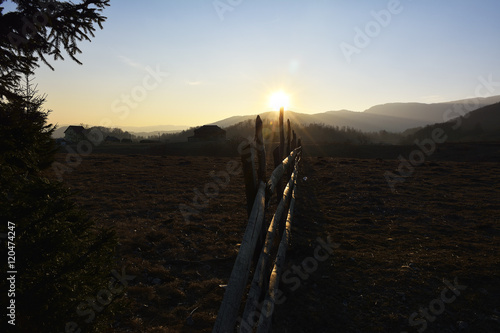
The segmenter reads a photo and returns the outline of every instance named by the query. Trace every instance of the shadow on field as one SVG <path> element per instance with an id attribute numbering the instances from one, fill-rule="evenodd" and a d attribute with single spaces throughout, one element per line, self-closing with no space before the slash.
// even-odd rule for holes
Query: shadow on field
<path id="1" fill-rule="evenodd" d="M 277 332 L 328 332 L 340 330 L 344 330 L 349 327 L 350 318 L 342 305 L 342 295 L 346 292 L 335 277 L 335 264 L 337 255 L 336 250 L 323 262 L 313 259 L 305 258 L 314 258 L 315 248 L 320 245 L 319 237 L 323 242 L 328 242 L 327 237 L 337 245 L 335 235 L 325 233 L 325 225 L 335 223 L 325 215 L 323 205 L 317 198 L 321 180 L 319 174 L 311 165 L 310 161 L 306 160 L 302 164 L 299 173 L 298 191 L 291 234 L 291 242 L 287 256 L 288 264 L 284 271 L 290 274 L 285 274 L 280 282 L 280 288 L 284 293 L 286 300 L 284 304 L 277 305 L 272 329 Z M 327 164 L 323 161 L 318 161 L 319 164 Z"/>
<path id="2" fill-rule="evenodd" d="M 292 244 L 287 256 L 289 274 L 280 282 L 280 288 L 285 292 L 286 302 L 276 307 L 273 329 L 279 332 L 500 332 L 500 264 L 499 227 L 500 207 L 500 164 L 488 162 L 427 162 L 415 169 L 415 173 L 398 187 L 397 193 L 392 194 L 383 175 L 385 171 L 397 168 L 398 162 L 393 160 L 316 157 L 305 158 L 301 174 L 300 191 L 292 233 Z M 327 235 L 338 245 L 325 262 L 311 260 L 319 243 L 318 237 L 326 241 Z"/>

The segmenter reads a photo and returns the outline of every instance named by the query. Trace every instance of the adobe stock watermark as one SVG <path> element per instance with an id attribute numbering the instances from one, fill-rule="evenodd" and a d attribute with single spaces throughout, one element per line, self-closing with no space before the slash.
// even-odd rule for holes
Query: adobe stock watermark
<path id="1" fill-rule="evenodd" d="M 330 258 L 333 254 L 335 249 L 339 248 L 340 244 L 333 242 L 330 236 L 327 236 L 326 241 L 319 237 L 316 240 L 318 244 L 315 248 L 312 256 L 303 259 L 300 265 L 293 265 L 282 274 L 281 281 L 283 284 L 288 285 L 291 291 L 295 291 L 319 268 L 319 263 L 324 262 Z M 263 312 L 265 316 L 271 317 L 274 311 L 275 305 L 282 305 L 287 299 L 280 287 L 277 292 L 275 303 L 273 304 L 268 300 L 266 299 L 255 305 L 255 311 L 250 312 L 246 318 L 237 317 L 237 322 L 239 326 L 239 332 L 253 332 L 254 327 L 258 322 Z M 262 310 L 267 308 L 272 310 L 270 312 Z"/>
<path id="2" fill-rule="evenodd" d="M 234 160 L 230 160 L 226 165 L 226 169 L 218 172 L 212 171 L 208 174 L 213 181 L 205 184 L 203 188 L 203 193 L 196 187 L 192 189 L 194 194 L 191 205 L 179 204 L 178 208 L 183 216 L 186 223 L 191 223 L 194 216 L 199 216 L 202 210 L 208 208 L 210 200 L 216 198 L 219 194 L 221 189 L 224 189 L 229 183 L 231 179 L 231 176 L 236 176 L 240 174 L 242 170 L 241 164 Z"/>
<path id="3" fill-rule="evenodd" d="M 212 4 L 220 20 L 220 21 L 224 21 L 224 16 L 227 11 L 231 12 L 244 1 L 242 0 L 216 0 L 212 2 Z"/>
<path id="4" fill-rule="evenodd" d="M 148 97 L 148 93 L 158 88 L 165 78 L 170 74 L 161 70 L 158 64 L 155 70 L 148 66 L 145 69 L 147 73 L 143 78 L 141 83 L 133 87 L 128 94 L 122 94 L 119 98 L 115 99 L 111 105 L 111 112 L 120 114 L 119 117 L 122 121 L 129 116 L 131 109 L 135 108 Z M 64 146 L 67 152 L 65 163 L 55 162 L 52 163 L 52 168 L 58 180 L 63 181 L 63 174 L 71 172 L 82 163 L 83 157 L 90 155 L 95 147 L 100 145 L 104 140 L 104 134 L 98 129 L 94 128 L 84 133 L 86 140 L 80 140 L 76 146 L 76 151 L 69 145 Z M 113 125 L 111 119 L 107 118 L 101 120 L 99 126 L 105 127 L 109 127 Z"/>
<path id="5" fill-rule="evenodd" d="M 110 271 L 113 276 L 110 280 L 107 287 L 100 290 L 95 297 L 87 296 L 84 301 L 79 304 L 76 308 L 77 315 L 81 317 L 87 317 L 84 321 L 87 324 L 92 323 L 96 317 L 96 312 L 99 313 L 103 311 L 116 297 L 123 293 L 124 289 L 128 286 L 129 281 L 134 280 L 136 276 L 127 275 L 125 271 L 125 267 L 122 267 L 122 271 L 121 274 L 115 270 Z M 64 333 L 81 333 L 82 331 L 79 324 L 73 321 L 65 323 Z"/>
<path id="6" fill-rule="evenodd" d="M 441 292 L 439 297 L 430 301 L 428 307 L 420 308 L 418 312 L 413 312 L 409 318 L 409 326 L 420 326 L 417 332 L 422 333 L 428 328 L 428 322 L 433 323 L 439 315 L 441 315 L 445 311 L 446 305 L 452 303 L 461 295 L 461 291 L 466 290 L 467 286 L 458 284 L 457 276 L 456 278 L 455 276 L 453 284 L 449 281 L 443 279 L 443 282 L 446 286 Z M 400 332 L 404 333 L 408 332 Z"/>
<path id="7" fill-rule="evenodd" d="M 203 192 L 196 187 L 192 189 L 194 194 L 191 204 L 179 204 L 178 208 L 182 215 L 186 223 L 192 222 L 192 218 L 200 215 L 202 210 L 208 208 L 211 199 L 215 199 L 219 194 L 221 189 L 224 189 L 230 183 L 231 177 L 237 176 L 242 173 L 242 166 L 241 161 L 237 161 L 234 158 L 226 163 L 226 169 L 218 172 L 212 171 L 208 174 L 212 181 L 206 183 L 203 187 Z M 253 149 L 258 149 L 254 143 L 254 138 L 250 135 L 238 145 L 237 151 L 240 156 L 245 155 Z M 251 154 L 249 154 L 249 158 L 251 158 Z"/>
<path id="8" fill-rule="evenodd" d="M 147 73 L 144 77 L 141 85 L 134 86 L 128 94 L 122 94 L 119 99 L 116 99 L 111 106 L 112 112 L 120 114 L 119 118 L 122 120 L 128 117 L 130 113 L 130 110 L 135 108 L 146 99 L 149 93 L 159 87 L 159 86 L 169 74 L 168 72 L 162 72 L 158 64 L 155 70 L 148 66 L 145 69 Z M 100 125 L 105 127 L 107 125 Z"/>
<path id="9" fill-rule="evenodd" d="M 414 142 L 417 148 L 411 151 L 407 159 L 401 155 L 398 156 L 399 164 L 396 173 L 388 171 L 383 174 L 392 193 L 396 193 L 396 185 L 405 182 L 407 178 L 411 177 L 414 173 L 416 168 L 423 164 L 436 150 L 438 145 L 444 143 L 449 138 L 444 129 L 439 127 L 432 130 L 430 138 L 420 140 L 416 139 Z M 462 125 L 463 119 L 469 118 L 469 112 L 476 110 L 480 104 L 479 98 L 482 98 L 494 95 L 500 87 L 500 82 L 493 81 L 493 77 L 491 73 L 487 78 L 480 76 L 478 79 L 479 83 L 474 90 L 475 98 L 467 101 L 461 104 L 456 104 L 447 109 L 443 114 L 443 122 L 454 122 L 452 129 L 457 131 Z"/>
<path id="10" fill-rule="evenodd" d="M 404 8 L 399 0 L 390 0 L 387 4 L 387 8 L 377 11 L 371 11 L 370 14 L 373 19 L 365 24 L 364 29 L 357 26 L 354 29 L 355 34 L 353 38 L 352 44 L 343 41 L 339 46 L 346 60 L 350 64 L 352 61 L 352 56 L 355 54 L 360 54 L 362 50 L 369 46 L 372 40 L 380 35 L 383 29 L 388 27 L 392 21 L 393 17 L 402 13 Z"/>

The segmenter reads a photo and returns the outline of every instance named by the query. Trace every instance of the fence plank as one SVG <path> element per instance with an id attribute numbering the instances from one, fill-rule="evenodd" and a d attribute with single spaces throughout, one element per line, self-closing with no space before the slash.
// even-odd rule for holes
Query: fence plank
<path id="1" fill-rule="evenodd" d="M 297 148 L 289 154 L 273 171 L 267 184 L 268 188 L 271 193 L 277 188 L 278 184 L 278 182 L 282 179 L 284 172 L 288 169 L 295 159 L 296 156 L 300 148 Z"/>
<path id="2" fill-rule="evenodd" d="M 291 189 L 293 185 L 295 173 L 289 181 L 283 193 L 283 197 L 278 206 L 270 224 L 266 237 L 265 244 L 263 248 L 258 262 L 255 271 L 251 284 L 242 318 L 245 323 L 245 326 L 252 326 L 256 323 L 251 320 L 256 311 L 261 293 L 266 282 L 264 278 L 268 277 L 269 272 L 268 268 L 271 251 L 278 231 L 279 223 L 284 212 L 291 195 Z"/>
<path id="3" fill-rule="evenodd" d="M 265 207 L 265 184 L 261 181 L 255 201 L 242 242 L 229 279 L 213 330 L 213 333 L 220 333 L 233 332 L 236 322 L 239 308 L 241 304 L 243 293 L 247 283 L 252 258 L 260 231 L 262 226 Z"/>
<path id="4" fill-rule="evenodd" d="M 267 332 L 271 326 L 271 319 L 277 292 L 285 258 L 286 249 L 290 235 L 290 226 L 292 221 L 295 202 L 295 190 L 298 174 L 298 164 L 302 151 L 300 138 L 297 140 L 295 131 L 292 131 L 290 120 L 287 120 L 287 141 L 285 142 L 283 121 L 284 115 L 284 108 L 280 108 L 279 125 L 280 144 L 273 152 L 275 168 L 266 183 L 266 155 L 262 131 L 263 125 L 260 115 L 256 117 L 254 142 L 246 145 L 241 156 L 245 182 L 245 190 L 247 198 L 248 222 L 242 242 L 229 279 L 213 330 L 213 332 L 233 332 L 238 321 L 240 330 L 253 331 L 257 323 L 259 332 Z M 264 226 L 264 218 L 267 203 L 275 190 L 279 202 L 270 224 Z M 237 317 L 251 268 L 252 258 L 257 262 L 244 310 L 242 319 Z M 265 302 L 263 306 L 259 302 L 263 296 Z M 285 187 L 284 178 L 289 179 Z M 265 237 L 264 247 L 261 245 Z"/>
<path id="5" fill-rule="evenodd" d="M 279 282 L 283 272 L 286 254 L 291 235 L 291 225 L 293 218 L 296 194 L 296 176 L 295 178 L 291 198 L 290 205 L 286 221 L 286 228 L 280 243 L 273 270 L 271 274 L 268 292 L 262 306 L 257 331 L 257 333 L 265 333 L 269 332 L 271 328 L 272 318 L 277 297 L 279 297 Z M 297 175 L 297 167 L 295 167 L 294 174 Z"/>
<path id="6" fill-rule="evenodd" d="M 276 259 L 276 262 L 270 277 L 269 291 L 262 306 L 257 333 L 266 333 L 270 331 L 276 300 L 279 296 L 279 282 L 284 269 L 284 265 L 286 257 L 286 253 L 291 236 L 291 225 L 293 218 L 293 214 L 295 202 L 295 190 L 292 195 L 286 226 L 286 230 L 282 239 L 280 245 Z"/>

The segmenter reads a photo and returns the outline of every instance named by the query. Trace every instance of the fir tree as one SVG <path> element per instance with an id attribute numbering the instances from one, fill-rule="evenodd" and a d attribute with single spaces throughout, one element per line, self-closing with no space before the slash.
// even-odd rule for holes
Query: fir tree
<path id="1" fill-rule="evenodd" d="M 81 51 L 77 44 L 82 41 L 90 41 L 94 34 L 97 24 L 101 29 L 106 17 L 102 16 L 103 9 L 109 5 L 109 0 L 85 0 L 80 3 L 50 0 L 12 0 L 17 6 L 17 10 L 5 13 L 2 4 L 6 1 L 0 0 L 0 97 L 16 98 L 15 90 L 23 75 L 31 72 L 42 62 L 54 70 L 48 58 L 52 57 L 54 60 L 63 59 L 66 54 L 77 63 L 82 64 L 76 57 Z"/>
<path id="2" fill-rule="evenodd" d="M 33 1 L 17 0 L 17 10 L 4 15 L 0 7 L 0 214 L 1 227 L 0 233 L 7 234 L 9 220 L 15 225 L 15 243 L 17 277 L 15 295 L 16 313 L 15 330 L 19 332 L 54 332 L 99 330 L 108 325 L 120 295 L 104 293 L 110 297 L 99 304 L 100 311 L 91 316 L 84 302 L 96 297 L 101 290 L 109 287 L 112 275 L 115 241 L 113 231 L 96 227 L 94 222 L 76 205 L 69 191 L 60 183 L 47 179 L 43 172 L 54 160 L 55 145 L 51 137 L 54 127 L 47 122 L 48 112 L 42 109 L 46 97 L 38 95 L 29 77 L 40 60 L 48 65 L 47 56 L 60 59 L 64 50 L 74 61 L 79 50 L 76 42 L 93 37 L 94 24 L 101 25 L 105 18 L 100 13 L 109 1 L 84 1 L 79 4 L 60 1 Z M 2 327 L 6 327 L 9 318 L 4 314 L 1 319 Z M 9 289 L 3 278 L 0 287 L 3 292 Z M 7 249 L 8 240 L 2 239 L 1 250 Z M 2 306 L 5 310 L 7 305 L 2 302 Z"/>

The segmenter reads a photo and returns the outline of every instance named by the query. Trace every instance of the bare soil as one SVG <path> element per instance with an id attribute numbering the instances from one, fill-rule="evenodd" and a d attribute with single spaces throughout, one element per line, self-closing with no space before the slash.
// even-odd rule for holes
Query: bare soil
<path id="1" fill-rule="evenodd" d="M 277 332 L 418 332 L 449 332 L 500 332 L 500 164 L 496 162 L 468 162 L 430 161 L 416 168 L 414 174 L 396 187 L 397 193 L 392 193 L 384 177 L 384 172 L 396 170 L 399 162 L 395 160 L 319 157 L 308 157 L 303 159 L 291 245 L 287 257 L 289 271 L 305 263 L 306 273 L 292 273 L 279 285 L 287 301 L 276 307 L 273 328 Z M 88 211 L 98 224 L 113 227 L 119 240 L 116 261 L 117 270 L 125 267 L 127 274 L 136 276 L 126 291 L 127 310 L 111 324 L 110 332 L 211 332 L 246 224 L 247 214 L 242 175 L 235 170 L 226 184 L 216 191 L 208 186 L 208 205 L 190 220 L 185 219 L 179 208 L 181 204 L 194 206 L 193 201 L 198 192 L 204 193 L 206 185 L 215 182 L 210 173 L 228 170 L 228 164 L 240 160 L 230 157 L 164 156 L 93 153 L 83 159 L 73 172 L 64 174 L 64 183 L 74 190 L 77 203 Z M 326 240 L 328 236 L 337 245 L 327 260 L 312 262 L 319 238 Z M 450 285 L 458 284 L 459 289 L 442 291 Z M 68 155 L 61 153 L 56 157 L 63 163 Z M 447 302 L 440 302 L 443 293 Z"/>

